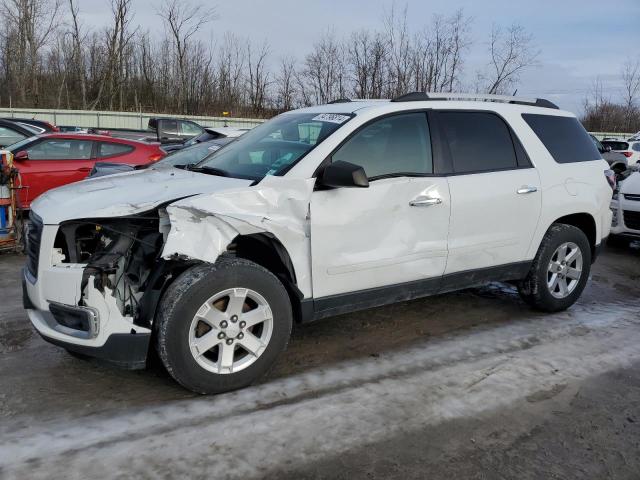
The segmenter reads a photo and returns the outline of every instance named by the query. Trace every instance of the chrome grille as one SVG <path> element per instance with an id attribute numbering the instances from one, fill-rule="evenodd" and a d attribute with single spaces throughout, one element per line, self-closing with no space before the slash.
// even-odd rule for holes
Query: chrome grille
<path id="1" fill-rule="evenodd" d="M 640 201 L 640 194 L 625 194 L 623 195 L 625 199 L 635 201 Z"/>

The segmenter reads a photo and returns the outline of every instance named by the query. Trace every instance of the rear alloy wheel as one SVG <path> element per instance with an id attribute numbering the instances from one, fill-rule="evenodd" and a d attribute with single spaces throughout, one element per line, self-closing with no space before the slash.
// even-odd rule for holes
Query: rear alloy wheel
<path id="1" fill-rule="evenodd" d="M 168 372 L 183 386 L 198 393 L 220 393 L 248 386 L 267 372 L 277 357 L 286 347 L 292 329 L 292 311 L 289 296 L 279 279 L 263 267 L 247 260 L 221 256 L 215 264 L 200 264 L 185 271 L 170 286 L 164 294 L 158 309 L 156 320 L 158 354 Z"/>
<path id="2" fill-rule="evenodd" d="M 545 234 L 526 278 L 519 283 L 518 288 L 521 297 L 529 304 L 539 310 L 550 312 L 560 311 L 569 307 L 578 299 L 585 287 L 589 276 L 591 261 L 591 247 L 587 238 L 583 231 L 574 226 L 562 224 L 553 224 Z"/>
<path id="3" fill-rule="evenodd" d="M 548 267 L 547 276 L 547 286 L 552 296 L 559 299 L 565 298 L 571 294 L 578 285 L 582 274 L 583 262 L 583 257 L 579 246 L 572 242 L 565 242 L 558 247 L 552 257 Z"/>

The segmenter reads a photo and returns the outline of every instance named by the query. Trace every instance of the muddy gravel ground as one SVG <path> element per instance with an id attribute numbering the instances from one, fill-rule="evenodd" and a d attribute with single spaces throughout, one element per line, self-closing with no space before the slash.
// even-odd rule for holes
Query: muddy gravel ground
<path id="1" fill-rule="evenodd" d="M 640 243 L 627 248 L 608 248 L 593 268 L 591 280 L 580 301 L 568 311 L 548 316 L 532 311 L 521 302 L 513 288 L 501 284 L 345 315 L 295 329 L 289 348 L 268 377 L 249 389 L 208 398 L 194 395 L 177 386 L 157 364 L 144 371 L 124 371 L 92 361 L 79 360 L 40 339 L 21 308 L 20 271 L 24 258 L 16 255 L 0 255 L 0 478 L 274 478 L 459 479 L 640 478 Z"/>

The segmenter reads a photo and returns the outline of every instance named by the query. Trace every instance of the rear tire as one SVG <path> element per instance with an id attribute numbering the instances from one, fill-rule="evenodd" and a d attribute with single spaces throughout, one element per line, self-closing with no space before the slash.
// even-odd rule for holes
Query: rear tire
<path id="1" fill-rule="evenodd" d="M 278 355 L 286 348 L 292 328 L 292 308 L 287 292 L 276 276 L 262 267 L 247 260 L 231 257 L 220 257 L 215 264 L 201 264 L 184 271 L 165 292 L 158 309 L 157 326 L 157 350 L 162 363 L 173 378 L 187 389 L 203 394 L 220 393 L 246 387 L 265 374 L 274 363 Z"/>
<path id="2" fill-rule="evenodd" d="M 553 224 L 545 234 L 527 277 L 519 283 L 518 290 L 522 299 L 534 308 L 546 312 L 555 312 L 567 309 L 579 298 L 586 285 L 589 276 L 591 263 L 591 248 L 588 240 L 584 232 L 574 226 L 562 224 Z"/>

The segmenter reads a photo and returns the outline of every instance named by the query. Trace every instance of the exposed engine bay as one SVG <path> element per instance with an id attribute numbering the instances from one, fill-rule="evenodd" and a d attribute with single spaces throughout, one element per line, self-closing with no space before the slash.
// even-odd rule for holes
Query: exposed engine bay
<path id="1" fill-rule="evenodd" d="M 130 317 L 133 324 L 147 326 L 151 323 L 148 315 L 150 306 L 155 308 L 154 289 L 164 282 L 166 261 L 161 259 L 159 255 L 169 230 L 168 218 L 163 208 L 135 216 L 94 220 L 88 219 L 68 221 L 61 224 L 54 243 L 54 264 L 85 264 L 82 277 L 80 306 L 96 308 L 96 302 L 103 304 L 106 309 L 111 310 L 114 304 L 123 317 Z"/>

